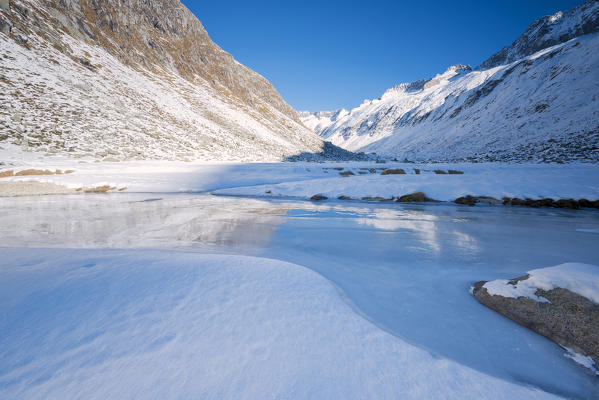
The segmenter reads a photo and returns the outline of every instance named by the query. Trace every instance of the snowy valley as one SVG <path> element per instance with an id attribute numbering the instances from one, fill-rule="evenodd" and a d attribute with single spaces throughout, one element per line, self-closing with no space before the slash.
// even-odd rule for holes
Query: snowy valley
<path id="1" fill-rule="evenodd" d="M 435 77 L 397 86 L 351 110 L 296 112 L 264 77 L 241 64 L 212 41 L 200 20 L 178 0 L 0 0 L 0 399 L 264 399 L 599 399 L 599 0 L 538 19 L 518 39 L 475 68 L 456 64 Z"/>
<path id="2" fill-rule="evenodd" d="M 455 65 L 432 78 L 399 85 L 387 90 L 379 99 L 367 100 L 354 109 L 329 112 L 300 112 L 301 120 L 324 139 L 351 151 L 372 152 L 401 160 L 421 161 L 584 162 L 599 162 L 599 50 L 599 2 L 589 1 L 574 9 L 538 20 L 511 46 L 502 50 L 473 70 L 469 66 Z"/>

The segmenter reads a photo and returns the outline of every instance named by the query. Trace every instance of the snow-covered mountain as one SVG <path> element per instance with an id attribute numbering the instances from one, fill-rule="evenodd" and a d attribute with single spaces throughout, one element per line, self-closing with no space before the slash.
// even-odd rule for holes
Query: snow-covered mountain
<path id="1" fill-rule="evenodd" d="M 481 69 L 486 69 L 509 63 L 533 54 L 548 47 L 553 46 L 583 35 L 599 31 L 599 6 L 597 0 L 592 0 L 565 12 L 558 12 L 553 15 L 545 16 L 532 23 L 522 35 L 508 47 L 505 47 L 485 61 L 478 67 Z"/>
<path id="2" fill-rule="evenodd" d="M 275 160 L 302 153 L 320 152 L 323 141 L 302 125 L 296 113 L 280 96 L 266 79 L 236 61 L 213 42 L 195 16 L 177 0 L 131 0 L 111 1 L 89 0 L 0 0 L 0 146 L 18 146 L 23 150 L 108 160 L 143 159 L 216 160 Z"/>
<path id="3" fill-rule="evenodd" d="M 474 70 L 462 65 L 453 66 L 433 78 L 393 87 L 376 100 L 366 100 L 359 106 L 333 120 L 327 113 L 301 114 L 304 123 L 326 140 L 352 151 L 363 151 L 417 161 L 567 161 L 599 161 L 599 32 L 599 1 L 593 0 L 564 13 L 538 19 L 515 43 L 494 55 Z"/>
<path id="4" fill-rule="evenodd" d="M 341 118 L 345 117 L 350 112 L 344 109 L 341 109 L 333 111 L 323 111 L 317 112 L 303 111 L 299 111 L 298 114 L 304 125 L 310 129 L 316 132 L 320 132 L 327 128 L 335 122 Z"/>

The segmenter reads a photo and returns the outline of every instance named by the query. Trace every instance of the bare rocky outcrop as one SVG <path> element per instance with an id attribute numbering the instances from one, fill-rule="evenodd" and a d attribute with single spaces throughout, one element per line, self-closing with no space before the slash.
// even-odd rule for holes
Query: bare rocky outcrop
<path id="1" fill-rule="evenodd" d="M 502 204 L 502 201 L 488 196 L 474 196 L 469 195 L 463 196 L 458 198 L 454 200 L 454 203 L 464 205 L 473 206 L 480 203 L 480 204 L 493 205 Z"/>
<path id="2" fill-rule="evenodd" d="M 473 288 L 473 295 L 479 302 L 512 320 L 536 332 L 565 347 L 569 348 L 582 355 L 589 356 L 599 365 L 599 305 L 584 297 L 563 288 L 557 288 L 547 291 L 538 289 L 535 294 L 550 301 L 548 302 L 539 302 L 527 297 L 511 298 L 490 294 L 484 286 L 486 282 L 482 281 L 476 283 Z M 519 281 L 527 279 L 529 275 L 512 280 L 510 283 L 515 284 Z"/>

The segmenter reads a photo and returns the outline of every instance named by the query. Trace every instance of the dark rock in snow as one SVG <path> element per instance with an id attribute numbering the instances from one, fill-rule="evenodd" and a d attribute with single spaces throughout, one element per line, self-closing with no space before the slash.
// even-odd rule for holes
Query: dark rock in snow
<path id="1" fill-rule="evenodd" d="M 526 297 L 510 298 L 497 295 L 490 295 L 483 286 L 486 282 L 482 281 L 475 284 L 473 290 L 473 295 L 479 302 L 512 320 L 540 334 L 561 345 L 572 349 L 578 353 L 591 357 L 599 366 L 599 305 L 584 297 L 563 288 L 557 288 L 547 291 L 537 289 L 536 295 L 545 298 L 551 302 L 539 302 Z M 509 283 L 514 285 L 519 281 L 528 279 L 528 275 L 514 280 Z"/>
<path id="2" fill-rule="evenodd" d="M 314 194 L 310 199 L 314 201 L 328 200 L 327 199 L 329 198 L 321 194 Z"/>
<path id="3" fill-rule="evenodd" d="M 560 199 L 555 202 L 555 207 L 560 208 L 578 209 L 579 207 L 578 203 L 576 200 L 572 199 Z"/>
<path id="4" fill-rule="evenodd" d="M 381 171 L 381 175 L 401 174 L 406 174 L 406 173 L 403 169 L 399 168 L 397 169 L 385 169 L 382 173 Z"/>
<path id="5" fill-rule="evenodd" d="M 478 203 L 492 205 L 502 204 L 502 201 L 492 197 L 486 196 L 474 196 L 468 195 L 466 196 L 460 197 L 455 200 L 454 199 L 454 203 L 459 204 L 473 206 Z"/>
<path id="6" fill-rule="evenodd" d="M 466 196 L 460 197 L 455 200 L 454 199 L 454 203 L 464 205 L 474 206 L 477 202 L 477 200 L 475 197 L 468 195 Z"/>
<path id="7" fill-rule="evenodd" d="M 422 192 L 414 192 L 416 193 L 407 194 L 399 197 L 396 201 L 399 202 L 438 202 L 437 200 L 429 198 Z"/>

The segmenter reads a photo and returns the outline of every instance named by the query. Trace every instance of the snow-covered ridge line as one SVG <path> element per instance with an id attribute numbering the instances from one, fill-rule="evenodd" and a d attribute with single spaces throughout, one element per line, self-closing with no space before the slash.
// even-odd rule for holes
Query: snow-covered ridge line
<path id="1" fill-rule="evenodd" d="M 559 11 L 552 15 L 545 16 L 532 23 L 522 35 L 509 46 L 502 49 L 483 62 L 477 69 L 486 69 L 509 63 L 533 54 L 538 51 L 570 40 L 577 37 L 599 31 L 599 1 L 591 0 L 565 12 Z"/>
<path id="2" fill-rule="evenodd" d="M 586 30 L 583 36 L 553 42 L 513 60 L 484 69 L 471 70 L 467 67 L 458 65 L 432 78 L 396 86 L 388 90 L 378 99 L 366 100 L 359 106 L 333 121 L 326 113 L 302 114 L 304 122 L 326 140 L 353 151 L 375 152 L 382 155 L 415 161 L 460 161 L 599 162 L 599 43 L 599 34 Z M 561 27 L 577 23 L 577 13 L 567 12 L 558 20 Z M 599 14 L 599 1 L 584 4 L 592 15 Z"/>

